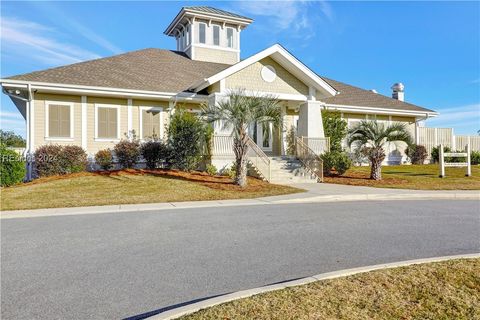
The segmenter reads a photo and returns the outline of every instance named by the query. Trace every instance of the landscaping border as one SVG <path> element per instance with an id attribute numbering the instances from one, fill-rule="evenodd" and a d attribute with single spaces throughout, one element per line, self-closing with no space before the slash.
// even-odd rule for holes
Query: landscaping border
<path id="1" fill-rule="evenodd" d="M 480 258 L 480 253 L 467 254 L 428 258 L 402 261 L 390 263 L 367 266 L 324 273 L 291 281 L 283 282 L 271 285 L 244 290 L 216 297 L 166 311 L 148 318 L 152 320 L 169 320 L 174 319 L 211 307 L 228 302 L 272 291 L 280 290 L 290 287 L 303 285 L 317 281 L 338 278 L 377 270 L 408 266 L 412 265 L 446 261 L 448 260 Z"/>

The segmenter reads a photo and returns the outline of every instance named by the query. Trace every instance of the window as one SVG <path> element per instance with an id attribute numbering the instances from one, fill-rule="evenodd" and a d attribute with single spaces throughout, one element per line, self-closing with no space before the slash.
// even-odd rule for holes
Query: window
<path id="1" fill-rule="evenodd" d="M 234 46 L 233 34 L 233 30 L 232 28 L 228 28 L 226 29 L 227 33 L 227 45 L 229 48 L 233 48 Z"/>
<path id="2" fill-rule="evenodd" d="M 205 44 L 206 42 L 206 24 L 202 23 L 200 23 L 199 26 L 199 43 Z"/>
<path id="3" fill-rule="evenodd" d="M 186 47 L 185 46 L 185 30 L 183 30 L 181 35 L 182 41 L 182 48 Z"/>
<path id="4" fill-rule="evenodd" d="M 96 138 L 101 139 L 118 139 L 119 127 L 119 108 L 115 106 L 96 106 Z"/>
<path id="5" fill-rule="evenodd" d="M 73 138 L 73 104 L 65 103 L 59 103 L 53 102 L 47 104 L 47 116 L 48 122 L 46 136 L 54 138 Z"/>
<path id="6" fill-rule="evenodd" d="M 154 107 L 141 107 L 140 126 L 140 134 L 142 139 L 149 138 L 162 138 L 162 108 Z"/>
<path id="7" fill-rule="evenodd" d="M 214 25 L 213 28 L 213 44 L 217 46 L 221 45 L 220 44 L 220 27 L 216 25 Z"/>

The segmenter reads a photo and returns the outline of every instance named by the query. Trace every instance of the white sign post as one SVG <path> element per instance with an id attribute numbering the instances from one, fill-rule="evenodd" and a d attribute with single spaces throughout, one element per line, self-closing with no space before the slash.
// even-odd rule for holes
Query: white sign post
<path id="1" fill-rule="evenodd" d="M 439 152 L 440 176 L 441 178 L 445 177 L 445 167 L 465 167 L 467 168 L 466 172 L 466 176 L 471 176 L 471 165 L 470 148 L 470 144 L 465 145 L 465 152 L 451 152 L 445 153 L 443 145 L 439 145 Z M 467 162 L 445 162 L 445 157 L 462 157 L 467 159 Z"/>

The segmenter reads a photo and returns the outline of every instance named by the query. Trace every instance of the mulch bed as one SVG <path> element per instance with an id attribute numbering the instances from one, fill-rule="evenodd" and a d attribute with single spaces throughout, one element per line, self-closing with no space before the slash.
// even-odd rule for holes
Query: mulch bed
<path id="1" fill-rule="evenodd" d="M 180 179 L 198 183 L 213 189 L 229 191 L 255 192 L 261 190 L 270 185 L 269 183 L 252 177 L 248 177 L 248 185 L 246 188 L 242 188 L 234 184 L 232 178 L 225 176 L 211 176 L 204 172 L 195 171 L 187 172 L 177 170 L 163 169 L 150 170 L 148 169 L 123 169 L 121 170 L 87 172 L 83 172 L 39 178 L 25 184 L 23 185 L 39 184 L 52 181 L 68 179 L 98 175 L 107 177 L 112 176 L 124 176 L 133 175 L 137 176 L 146 175 L 160 176 L 165 178 Z"/>

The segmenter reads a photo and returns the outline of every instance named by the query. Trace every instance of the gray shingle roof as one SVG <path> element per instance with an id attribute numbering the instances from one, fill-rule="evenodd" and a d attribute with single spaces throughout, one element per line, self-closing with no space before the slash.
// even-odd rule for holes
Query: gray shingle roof
<path id="1" fill-rule="evenodd" d="M 327 78 L 322 76 L 323 79 L 340 93 L 332 97 L 322 100 L 328 104 L 332 104 L 378 108 L 382 108 L 396 110 L 402 110 L 426 112 L 434 112 L 433 110 L 427 109 L 410 103 L 404 102 L 370 91 Z"/>
<path id="2" fill-rule="evenodd" d="M 229 67 L 230 65 L 190 60 L 184 53 L 174 51 L 150 48 L 131 52 L 110 57 L 87 61 L 60 67 L 13 76 L 5 79 L 53 83 L 104 87 L 163 92 L 172 92 L 177 93 L 187 90 L 191 85 L 217 73 Z"/>
<path id="3" fill-rule="evenodd" d="M 252 19 L 247 17 L 230 12 L 215 8 L 208 6 L 185 6 L 184 9 L 186 9 L 194 11 L 202 12 L 214 14 L 243 19 L 252 20 Z"/>
<path id="4" fill-rule="evenodd" d="M 182 52 L 150 48 L 118 55 L 30 73 L 13 76 L 5 79 L 75 85 L 92 86 L 138 90 L 178 93 L 186 90 L 194 84 L 199 82 L 228 68 L 230 65 L 192 60 Z M 334 104 L 354 106 L 359 106 L 397 110 L 406 110 L 424 112 L 434 112 L 428 109 L 394 99 L 353 86 L 324 77 L 321 77 L 340 93 L 323 101 L 329 104 Z"/>

